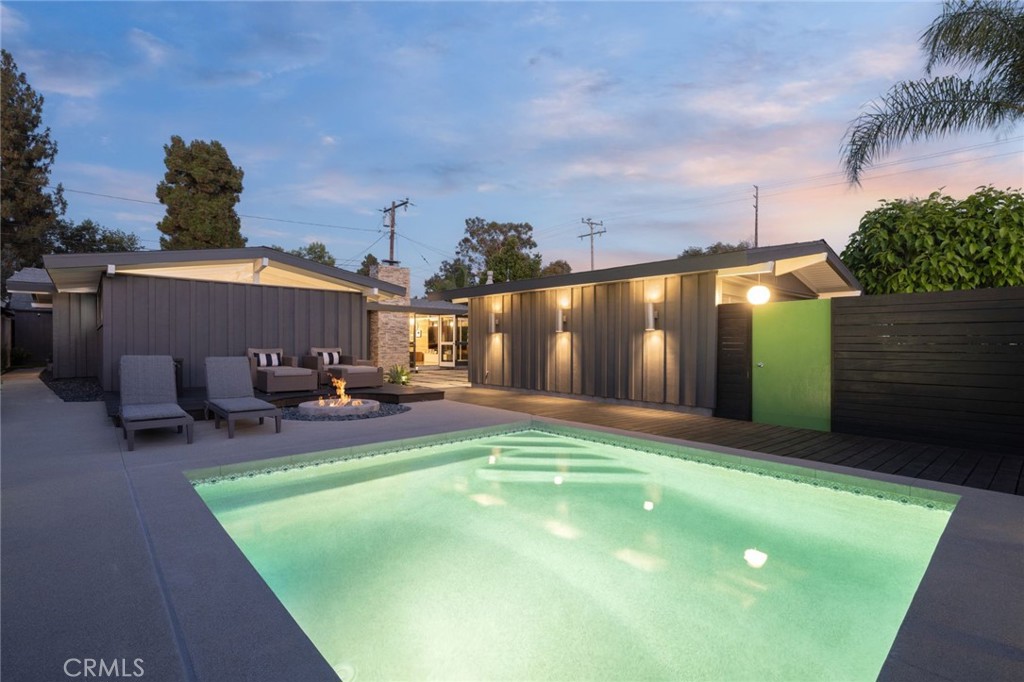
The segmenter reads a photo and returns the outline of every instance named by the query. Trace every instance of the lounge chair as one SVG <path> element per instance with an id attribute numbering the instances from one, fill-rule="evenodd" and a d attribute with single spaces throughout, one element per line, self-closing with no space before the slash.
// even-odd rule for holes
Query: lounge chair
<path id="1" fill-rule="evenodd" d="M 359 359 L 343 354 L 341 348 L 311 347 L 309 355 L 302 357 L 302 366 L 316 371 L 321 385 L 328 385 L 332 378 L 344 378 L 348 388 L 356 388 L 379 387 L 384 384 L 383 369 L 366 360 Z"/>
<path id="2" fill-rule="evenodd" d="M 205 363 L 207 394 L 205 409 L 208 418 L 210 412 L 214 413 L 215 428 L 219 429 L 221 418 L 227 421 L 229 439 L 234 437 L 234 424 L 239 419 L 258 418 L 261 425 L 266 417 L 274 417 L 276 432 L 281 433 L 282 410 L 268 402 L 259 399 L 254 396 L 249 363 L 244 357 L 207 357 Z"/>
<path id="3" fill-rule="evenodd" d="M 173 359 L 169 356 L 153 356 L 125 355 L 120 358 L 120 404 L 119 417 L 129 451 L 134 450 L 134 432 L 138 430 L 176 426 L 179 433 L 185 428 L 188 443 L 192 444 L 194 420 L 177 403 Z"/>
<path id="4" fill-rule="evenodd" d="M 295 391 L 316 391 L 318 387 L 318 378 L 315 371 L 298 365 L 297 357 L 284 356 L 282 348 L 248 348 L 246 354 L 249 364 L 252 385 L 264 393 L 271 393 Z"/>

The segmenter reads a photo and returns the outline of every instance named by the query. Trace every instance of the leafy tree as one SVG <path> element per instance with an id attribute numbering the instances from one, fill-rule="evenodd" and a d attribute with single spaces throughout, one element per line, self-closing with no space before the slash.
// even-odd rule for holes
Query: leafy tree
<path id="1" fill-rule="evenodd" d="M 842 254 L 841 258 L 863 285 L 865 293 L 872 294 L 968 289 L 1024 285 L 1024 196 L 1020 189 L 1000 191 L 989 186 L 980 188 L 961 202 L 935 191 L 925 200 L 916 199 L 883 201 L 881 207 L 866 213 Z"/>
<path id="2" fill-rule="evenodd" d="M 686 248 L 683 252 L 679 254 L 679 258 L 694 256 L 719 254 L 724 253 L 747 250 L 753 248 L 753 243 L 747 239 L 734 244 L 719 241 L 707 247 L 691 246 Z"/>
<path id="3" fill-rule="evenodd" d="M 568 262 L 561 259 L 550 262 L 541 269 L 540 276 L 544 277 L 569 274 L 572 272 L 572 268 Z"/>
<path id="4" fill-rule="evenodd" d="M 60 221 L 53 245 L 53 253 L 90 253 L 140 251 L 142 247 L 137 235 L 114 229 L 107 229 L 91 220 L 87 219 L 77 224 L 67 221 Z"/>
<path id="5" fill-rule="evenodd" d="M 438 273 L 424 281 L 424 288 L 427 293 L 443 291 L 465 287 L 472 284 L 470 267 L 458 257 L 453 260 L 446 260 L 442 262 Z"/>
<path id="6" fill-rule="evenodd" d="M 921 44 L 927 55 L 926 74 L 930 76 L 937 65 L 967 70 L 968 76 L 950 75 L 898 83 L 851 123 L 844 140 L 843 163 L 849 182 L 859 184 L 862 171 L 877 159 L 905 142 L 974 130 L 985 130 L 1024 119 L 1024 5 L 1017 0 L 968 2 L 964 0 L 947 0 L 940 15 L 922 35 Z"/>
<path id="7" fill-rule="evenodd" d="M 170 145 L 164 145 L 166 173 L 156 190 L 156 196 L 167 208 L 165 217 L 156 225 L 164 235 L 159 242 L 163 249 L 194 249 L 240 247 L 246 244 L 235 209 L 243 189 L 243 170 L 232 163 L 225 148 L 217 141 L 193 140 L 187 147 L 180 136 L 172 136 Z"/>
<path id="8" fill-rule="evenodd" d="M 509 236 L 501 244 L 498 250 L 487 255 L 484 265 L 486 271 L 493 273 L 494 282 L 505 282 L 540 277 L 542 258 L 540 254 L 532 254 L 520 246 L 519 236 Z"/>
<path id="9" fill-rule="evenodd" d="M 51 249 L 54 227 L 66 208 L 61 185 L 48 193 L 50 168 L 57 154 L 57 145 L 50 137 L 50 128 L 41 129 L 43 100 L 30 86 L 24 73 L 20 72 L 11 54 L 0 49 L 2 102 L 0 106 L 0 242 L 1 278 L 6 295 L 6 279 L 21 268 L 42 266 L 42 256 Z"/>
<path id="10" fill-rule="evenodd" d="M 336 263 L 334 258 L 327 249 L 326 245 L 318 241 L 314 241 L 306 246 L 295 249 L 288 253 L 316 262 L 333 267 Z"/>
<path id="11" fill-rule="evenodd" d="M 539 276 L 540 270 L 540 255 L 533 252 L 538 246 L 532 235 L 533 229 L 529 223 L 505 223 L 489 222 L 479 217 L 466 219 L 466 236 L 459 242 L 456 252 L 457 258 L 472 272 L 477 273 L 481 284 L 486 281 L 487 271 L 494 271 L 495 281 L 507 281 Z"/>
<path id="12" fill-rule="evenodd" d="M 359 269 L 355 272 L 362 275 L 369 276 L 370 274 L 371 267 L 379 265 L 379 261 L 372 253 L 368 253 L 363 259 Z"/>

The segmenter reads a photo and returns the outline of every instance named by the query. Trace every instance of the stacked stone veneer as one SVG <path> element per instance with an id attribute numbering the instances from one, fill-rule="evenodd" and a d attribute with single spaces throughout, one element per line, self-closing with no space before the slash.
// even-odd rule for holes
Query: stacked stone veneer
<path id="1" fill-rule="evenodd" d="M 409 367 L 409 313 L 370 311 L 369 316 L 369 336 L 370 360 L 386 371 L 395 365 Z M 371 267 L 369 276 L 404 287 L 408 293 L 410 282 L 410 269 L 391 265 L 380 264 Z M 389 304 L 408 305 L 411 299 L 407 296 L 382 296 L 379 302 Z"/>

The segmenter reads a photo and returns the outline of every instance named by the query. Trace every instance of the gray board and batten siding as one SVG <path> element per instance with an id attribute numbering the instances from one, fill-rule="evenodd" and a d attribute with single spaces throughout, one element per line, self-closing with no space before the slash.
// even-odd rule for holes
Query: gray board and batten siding
<path id="1" fill-rule="evenodd" d="M 716 329 L 716 276 L 713 271 L 629 281 L 608 282 L 470 298 L 470 380 L 474 385 L 532 390 L 621 401 L 652 403 L 686 408 L 708 414 L 715 406 Z M 656 331 L 645 331 L 645 303 L 654 299 L 660 322 Z M 566 332 L 556 332 L 558 314 L 566 303 Z M 489 323 L 492 311 L 499 317 L 499 331 L 490 334 Z"/>
<path id="2" fill-rule="evenodd" d="M 183 359 L 183 384 L 184 388 L 204 386 L 203 360 L 208 356 L 243 356 L 247 347 L 282 347 L 286 355 L 306 355 L 312 346 L 338 346 L 358 357 L 366 357 L 366 301 L 361 293 L 138 276 L 105 278 L 99 296 L 99 315 L 95 294 L 58 294 L 69 297 L 68 305 L 54 307 L 68 312 L 55 319 L 54 378 L 97 376 L 105 390 L 118 390 L 117 366 L 121 354 L 161 354 Z"/>
<path id="3" fill-rule="evenodd" d="M 1024 287 L 888 295 L 832 300 L 833 399 L 832 428 L 838 432 L 905 439 L 1024 454 Z"/>

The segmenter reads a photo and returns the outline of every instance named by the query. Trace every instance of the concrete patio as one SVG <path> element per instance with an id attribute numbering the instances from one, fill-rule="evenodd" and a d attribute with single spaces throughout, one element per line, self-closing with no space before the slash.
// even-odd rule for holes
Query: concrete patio
<path id="1" fill-rule="evenodd" d="M 520 421 L 530 415 L 486 406 L 446 401 L 416 403 L 408 413 L 380 419 L 335 423 L 286 422 L 280 435 L 270 426 L 240 425 L 234 440 L 208 422 L 196 422 L 195 443 L 187 446 L 183 435 L 157 431 L 139 433 L 135 451 L 128 453 L 120 432 L 107 417 L 103 402 L 63 403 L 31 371 L 4 374 L 0 391 L 2 522 L 0 610 L 3 680 L 73 680 L 89 658 L 153 680 L 334 680 L 338 678 L 210 514 L 181 472 L 193 469 Z M 1024 678 L 1024 497 L 850 469 L 824 463 L 807 463 L 811 466 L 962 495 L 880 676 L 894 680 L 1011 680 Z M 782 457 L 742 453 L 774 461 L 789 461 Z"/>

